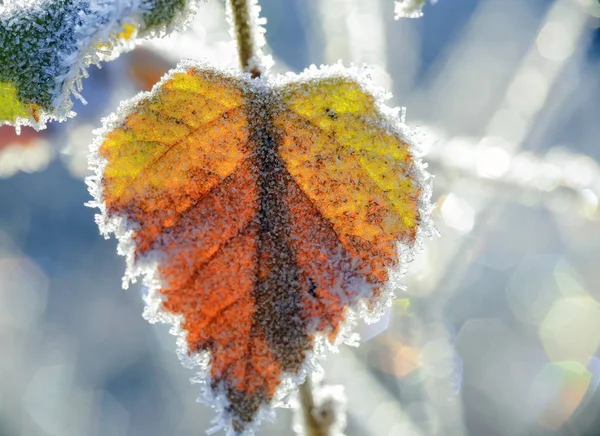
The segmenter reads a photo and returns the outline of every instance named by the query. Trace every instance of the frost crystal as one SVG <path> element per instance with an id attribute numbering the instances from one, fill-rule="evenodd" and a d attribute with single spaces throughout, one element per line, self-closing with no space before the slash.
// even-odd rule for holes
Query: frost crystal
<path id="1" fill-rule="evenodd" d="M 422 10 L 427 0 L 400 0 L 395 2 L 395 19 L 406 18 L 418 18 L 423 15 Z"/>
<path id="2" fill-rule="evenodd" d="M 10 0 L 0 6 L 0 124 L 18 125 L 31 125 L 37 129 L 44 128 L 48 120 L 62 120 L 73 115 L 71 95 L 81 100 L 81 79 L 87 77 L 86 67 L 104 60 L 113 59 L 125 50 L 131 49 L 139 38 L 164 35 L 176 28 L 181 29 L 200 0 Z"/>

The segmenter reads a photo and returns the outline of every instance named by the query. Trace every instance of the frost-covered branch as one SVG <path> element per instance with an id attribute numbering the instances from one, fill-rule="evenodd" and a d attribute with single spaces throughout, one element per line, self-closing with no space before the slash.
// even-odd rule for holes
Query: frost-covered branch
<path id="1" fill-rule="evenodd" d="M 343 435 L 343 431 L 346 425 L 346 416 L 345 411 L 346 401 L 342 386 L 331 386 L 325 385 L 318 378 L 313 380 L 309 374 L 304 384 L 299 387 L 299 396 L 300 406 L 295 419 L 296 423 L 295 428 L 297 433 L 307 436 L 338 436 Z"/>
<path id="2" fill-rule="evenodd" d="M 11 0 L 0 7 L 0 124 L 19 125 L 31 125 L 36 128 L 44 128 L 48 120 L 62 120 L 73 115 L 71 95 L 81 100 L 82 78 L 87 77 L 86 66 L 115 58 L 122 52 L 132 48 L 137 40 L 148 37 L 165 35 L 175 29 L 179 30 L 200 0 Z"/>
<path id="3" fill-rule="evenodd" d="M 304 429 L 306 436 L 328 436 L 328 428 L 319 421 L 315 415 L 316 407 L 314 401 L 312 390 L 312 384 L 308 376 L 304 384 L 300 386 L 299 391 L 301 408 L 303 413 Z"/>
<path id="4" fill-rule="evenodd" d="M 266 24 L 266 19 L 260 17 L 261 8 L 258 4 L 258 0 L 227 0 L 227 12 L 232 36 L 236 43 L 240 64 L 243 70 L 252 74 L 252 77 L 258 77 L 267 69 L 271 66 L 273 60 L 263 54 L 261 48 L 265 45 L 266 41 L 264 36 L 265 32 L 264 24 Z"/>
<path id="5" fill-rule="evenodd" d="M 244 70 L 252 71 L 253 76 L 256 77 L 260 75 L 260 71 L 252 66 L 252 60 L 255 55 L 255 47 L 253 33 L 251 24 L 249 6 L 247 0 L 230 0 L 231 7 L 235 30 L 237 45 L 239 54 L 240 64 Z"/>

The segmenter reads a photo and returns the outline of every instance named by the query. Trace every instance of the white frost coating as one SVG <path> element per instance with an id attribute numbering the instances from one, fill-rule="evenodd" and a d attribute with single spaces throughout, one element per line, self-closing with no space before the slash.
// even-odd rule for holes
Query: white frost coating
<path id="1" fill-rule="evenodd" d="M 184 10 L 176 10 L 174 16 L 157 25 L 147 27 L 144 18 L 158 5 L 164 5 L 169 0 L 83 0 L 64 6 L 62 0 L 9 0 L 4 4 L 0 4 L 0 29 L 5 35 L 33 28 L 35 36 L 26 37 L 24 43 L 30 53 L 0 53 L 14 57 L 14 69 L 21 73 L 20 77 L 9 78 L 9 82 L 16 83 L 17 88 L 30 87 L 29 96 L 44 93 L 51 93 L 51 112 L 39 113 L 37 117 L 17 118 L 15 122 L 0 120 L 0 124 L 31 126 L 37 130 L 44 129 L 49 120 L 63 121 L 75 115 L 71 110 L 73 104 L 72 95 L 86 103 L 79 93 L 82 88 L 80 79 L 88 77 L 87 68 L 91 63 L 100 67 L 100 62 L 114 59 L 124 52 L 133 49 L 143 38 L 164 36 L 176 29 L 184 30 L 202 0 L 187 0 Z M 129 39 L 117 38 L 118 34 L 124 31 L 123 25 L 133 25 L 135 30 Z M 54 59 L 49 64 L 36 61 L 45 53 L 51 53 Z M 45 27 L 36 23 L 36 17 L 42 17 Z M 0 51 L 12 50 L 10 46 L 0 47 Z M 48 85 L 48 81 L 54 81 L 54 86 Z M 26 61 L 21 60 L 25 55 Z"/>
<path id="2" fill-rule="evenodd" d="M 262 49 L 266 44 L 266 40 L 265 36 L 266 32 L 265 26 L 267 22 L 266 18 L 260 16 L 261 7 L 258 3 L 258 0 L 249 0 L 248 4 L 250 19 L 250 27 L 252 31 L 252 45 L 254 52 L 249 62 L 249 69 L 256 69 L 264 75 L 273 66 L 274 62 L 272 56 L 264 53 Z M 230 35 L 237 49 L 237 38 L 231 5 L 231 1 L 226 0 L 226 16 L 229 29 Z"/>
<path id="3" fill-rule="evenodd" d="M 347 399 L 343 385 L 329 385 L 325 384 L 322 372 L 318 371 L 310 375 L 312 383 L 312 393 L 315 409 L 312 414 L 322 426 L 328 430 L 327 436 L 344 436 L 344 430 L 347 424 L 347 417 L 346 413 L 347 405 Z M 304 414 L 297 395 L 295 395 L 293 405 L 295 409 L 293 419 L 293 429 L 296 434 L 300 436 L 307 436 Z"/>
<path id="4" fill-rule="evenodd" d="M 136 227 L 124 217 L 109 216 L 103 196 L 102 177 L 107 161 L 99 155 L 99 149 L 107 133 L 120 126 L 126 116 L 136 110 L 136 105 L 154 95 L 160 87 L 176 73 L 184 72 L 193 67 L 202 70 L 212 70 L 223 76 L 234 76 L 243 80 L 249 90 L 271 89 L 275 94 L 280 87 L 292 82 L 311 82 L 333 77 L 345 77 L 358 83 L 363 90 L 374 96 L 382 117 L 377 126 L 398 135 L 411 145 L 414 161 L 409 172 L 415 184 L 420 188 L 419 206 L 420 220 L 415 241 L 398 241 L 399 266 L 389 271 L 390 279 L 375 302 L 370 300 L 368 305 L 362 300 L 347 308 L 347 320 L 341 327 L 334 344 L 330 344 L 325 335 L 321 334 L 315 336 L 314 350 L 307 352 L 307 357 L 297 374 L 285 373 L 270 405 L 262 405 L 253 422 L 246 427 L 241 435 L 248 436 L 254 435 L 257 427 L 263 419 L 274 420 L 273 407 L 293 407 L 291 396 L 304 381 L 308 374 L 323 371 L 318 360 L 324 358 L 326 350 L 336 352 L 340 344 L 358 345 L 358 335 L 353 332 L 358 319 L 374 322 L 380 318 L 385 308 L 391 305 L 394 290 L 403 288 L 399 281 L 406 271 L 407 265 L 422 248 L 424 239 L 437 233 L 431 221 L 431 211 L 433 207 L 430 203 L 432 177 L 426 172 L 426 164 L 421 161 L 421 153 L 416 147 L 414 139 L 418 139 L 418 132 L 405 125 L 399 114 L 400 108 L 388 108 L 384 102 L 391 96 L 381 88 L 375 86 L 369 75 L 369 69 L 354 67 L 346 68 L 339 63 L 331 66 L 311 67 L 300 74 L 291 73 L 273 77 L 267 75 L 252 80 L 249 73 L 216 68 L 208 64 L 185 60 L 161 79 L 150 92 L 142 92 L 132 99 L 122 102 L 117 112 L 103 119 L 103 127 L 93 132 L 96 136 L 90 147 L 90 168 L 95 172 L 85 180 L 94 199 L 85 205 L 101 209 L 95 217 L 102 234 L 107 238 L 113 233 L 118 239 L 118 253 L 126 258 L 126 270 L 123 280 L 124 288 L 141 277 L 147 292 L 144 298 L 146 305 L 143 315 L 150 323 L 161 322 L 171 324 L 170 333 L 177 337 L 178 356 L 184 366 L 198 371 L 192 382 L 200 385 L 200 396 L 198 400 L 210 405 L 217 411 L 209 434 L 223 428 L 228 436 L 236 436 L 227 409 L 229 403 L 224 388 L 220 385 L 214 393 L 210 386 L 210 355 L 208 351 L 189 353 L 186 340 L 187 333 L 182 327 L 184 317 L 166 312 L 162 307 L 163 297 L 159 291 L 164 284 L 157 271 L 157 265 L 164 259 L 165 253 L 155 250 L 134 259 L 135 245 L 133 238 Z M 359 292 L 360 296 L 370 292 L 370 288 L 363 286 Z"/>
<path id="5" fill-rule="evenodd" d="M 423 13 L 422 10 L 425 4 L 426 0 L 400 0 L 395 2 L 395 19 L 397 20 L 401 18 L 417 18 L 422 17 Z"/>

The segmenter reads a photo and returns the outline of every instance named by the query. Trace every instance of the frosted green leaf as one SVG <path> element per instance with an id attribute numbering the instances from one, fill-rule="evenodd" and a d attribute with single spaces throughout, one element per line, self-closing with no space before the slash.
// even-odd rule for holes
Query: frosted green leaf
<path id="1" fill-rule="evenodd" d="M 190 15 L 201 0 L 9 0 L 0 6 L 0 125 L 30 125 L 38 129 L 45 127 L 47 121 L 56 120 L 61 121 L 74 114 L 72 110 L 72 95 L 81 100 L 82 78 L 87 77 L 86 66 L 115 58 L 122 52 L 131 49 L 141 38 L 165 35 L 174 29 L 181 30 Z"/>

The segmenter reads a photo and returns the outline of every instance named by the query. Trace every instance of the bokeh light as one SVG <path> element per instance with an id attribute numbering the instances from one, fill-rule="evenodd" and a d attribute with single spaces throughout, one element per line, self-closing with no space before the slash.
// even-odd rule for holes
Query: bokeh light
<path id="1" fill-rule="evenodd" d="M 581 296 L 579 297 L 561 298 L 554 302 L 544 319 L 540 327 L 540 336 L 549 359 L 553 361 L 574 361 L 586 366 L 600 345 L 600 304 L 590 296 Z"/>

